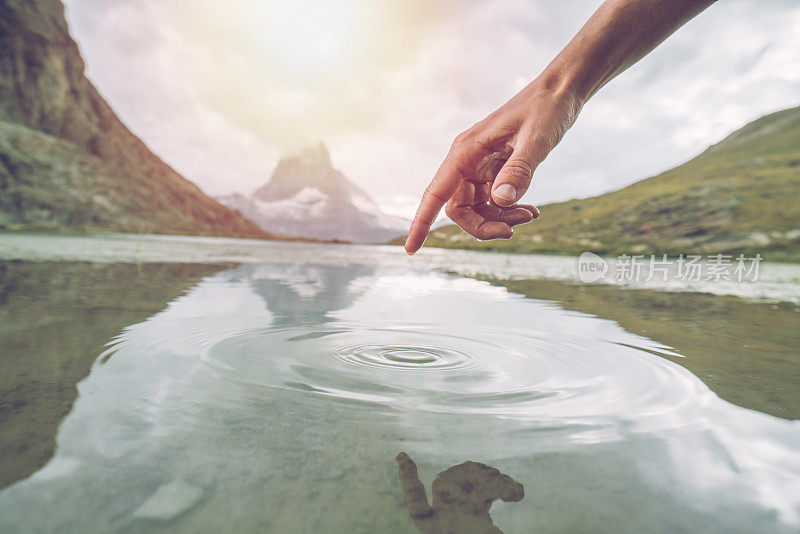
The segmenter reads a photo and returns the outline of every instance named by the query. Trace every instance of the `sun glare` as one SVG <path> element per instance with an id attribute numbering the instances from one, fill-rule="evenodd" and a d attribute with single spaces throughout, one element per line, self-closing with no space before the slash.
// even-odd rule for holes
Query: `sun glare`
<path id="1" fill-rule="evenodd" d="M 260 9 L 259 22 L 261 29 L 259 40 L 265 53 L 278 62 L 286 69 L 304 77 L 313 78 L 319 75 L 329 76 L 333 72 L 340 72 L 353 65 L 360 48 L 367 45 L 359 39 L 364 33 L 359 14 L 353 2 L 314 1 L 310 2 L 275 1 L 264 4 Z"/>

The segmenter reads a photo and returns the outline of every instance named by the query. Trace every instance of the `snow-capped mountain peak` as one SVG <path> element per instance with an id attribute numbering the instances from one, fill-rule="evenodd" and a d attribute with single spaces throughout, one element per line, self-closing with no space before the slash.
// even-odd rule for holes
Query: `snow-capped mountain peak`
<path id="1" fill-rule="evenodd" d="M 329 153 L 323 143 L 302 150 L 298 155 L 281 159 L 268 182 L 256 190 L 251 196 L 233 195 L 219 199 L 222 203 L 241 212 L 245 216 L 269 231 L 296 236 L 327 240 L 334 239 L 357 242 L 383 242 L 403 234 L 407 230 L 409 220 L 385 214 L 367 193 L 351 182 L 339 171 L 332 166 Z"/>

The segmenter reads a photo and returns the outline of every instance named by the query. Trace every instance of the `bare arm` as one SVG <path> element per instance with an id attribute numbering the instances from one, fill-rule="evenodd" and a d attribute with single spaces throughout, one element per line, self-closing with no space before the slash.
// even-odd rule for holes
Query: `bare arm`
<path id="1" fill-rule="evenodd" d="M 533 173 L 575 121 L 583 105 L 609 81 L 642 58 L 680 27 L 711 4 L 715 0 L 607 0 L 569 43 L 536 79 L 495 112 L 457 137 L 444 161 L 426 190 L 411 226 L 405 246 L 407 252 L 412 255 L 423 245 L 432 223 L 445 204 L 448 216 L 468 233 L 479 239 L 511 238 L 512 227 L 539 217 L 535 207 L 515 204 L 529 187 Z"/>

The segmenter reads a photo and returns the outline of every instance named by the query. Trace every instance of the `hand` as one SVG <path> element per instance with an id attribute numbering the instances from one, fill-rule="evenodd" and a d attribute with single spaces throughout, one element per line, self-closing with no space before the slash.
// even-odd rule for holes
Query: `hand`
<path id="1" fill-rule="evenodd" d="M 494 113 L 457 137 L 444 161 L 426 190 L 411 226 L 405 246 L 407 253 L 413 254 L 422 246 L 439 211 L 447 203 L 447 214 L 464 230 L 478 239 L 511 238 L 513 225 L 528 222 L 539 215 L 535 208 L 515 204 L 527 191 L 535 169 L 558 143 L 575 120 L 583 104 L 610 80 L 640 59 L 687 21 L 711 4 L 714 0 L 606 0 L 569 43 L 548 66 L 539 77 Z"/>
<path id="2" fill-rule="evenodd" d="M 561 139 L 566 131 L 574 122 L 580 109 L 579 100 L 574 92 L 540 78 L 533 82 L 494 113 L 456 137 L 448 154 L 424 194 L 410 229 L 404 249 L 411 255 L 421 248 L 438 213 L 446 203 L 446 214 L 466 232 L 480 240 L 510 238 L 513 234 L 512 226 L 529 222 L 540 215 L 534 206 L 515 204 L 528 189 L 534 171 Z"/>

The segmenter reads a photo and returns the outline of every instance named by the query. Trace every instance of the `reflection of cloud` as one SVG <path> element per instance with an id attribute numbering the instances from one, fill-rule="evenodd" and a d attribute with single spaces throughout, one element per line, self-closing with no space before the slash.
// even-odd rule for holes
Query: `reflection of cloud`
<path id="1" fill-rule="evenodd" d="M 539 72 L 600 3 L 596 0 L 565 3 L 510 0 L 499 2 L 448 2 L 431 7 L 426 1 L 367 3 L 347 64 L 330 71 L 301 69 L 297 59 L 287 67 L 286 58 L 258 44 L 259 28 L 253 0 L 222 5 L 208 0 L 193 2 L 190 14 L 181 2 L 67 0 L 69 20 L 87 61 L 89 74 L 125 121 L 172 164 L 211 193 L 248 192 L 267 179 L 281 149 L 306 140 L 325 139 L 332 148 L 334 163 L 371 194 L 417 196 L 436 168 L 454 135 L 489 113 Z M 681 162 L 748 120 L 775 109 L 796 105 L 800 87 L 800 6 L 792 1 L 731 0 L 715 4 L 641 63 L 600 92 L 551 158 L 539 169 L 531 199 L 532 203 L 597 193 L 652 174 Z M 377 28 L 369 40 L 361 33 L 368 24 Z"/>

